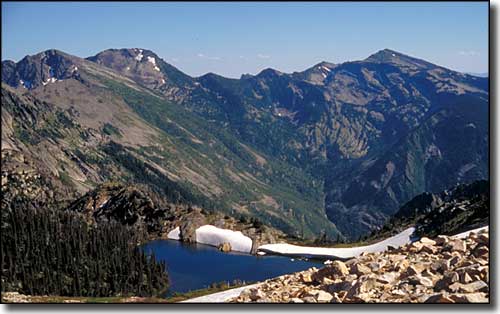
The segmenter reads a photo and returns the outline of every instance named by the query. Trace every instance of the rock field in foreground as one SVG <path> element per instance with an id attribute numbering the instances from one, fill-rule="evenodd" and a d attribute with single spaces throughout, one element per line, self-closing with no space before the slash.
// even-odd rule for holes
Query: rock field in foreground
<path id="1" fill-rule="evenodd" d="M 229 302 L 273 302 L 296 303 L 362 303 L 367 302 L 402 303 L 489 303 L 489 234 L 486 229 L 475 233 L 471 233 L 464 239 L 457 239 L 446 236 L 439 236 L 433 240 L 425 237 L 419 241 L 381 253 L 365 253 L 358 257 L 345 262 L 335 261 L 321 269 L 313 268 L 304 271 L 267 280 L 257 287 L 245 290 L 236 298 L 229 300 Z"/>

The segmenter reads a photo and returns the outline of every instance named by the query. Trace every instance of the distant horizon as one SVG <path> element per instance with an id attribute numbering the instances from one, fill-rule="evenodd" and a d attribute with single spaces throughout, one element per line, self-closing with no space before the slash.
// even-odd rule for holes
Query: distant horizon
<path id="1" fill-rule="evenodd" d="M 478 2 L 403 2 L 262 3 L 156 3 L 118 2 L 106 3 L 2 2 L 2 60 L 12 60 L 17 62 L 27 55 L 31 55 L 53 48 L 84 58 L 109 48 L 134 47 L 151 50 L 168 63 L 193 77 L 211 73 L 230 78 L 238 78 L 245 74 L 256 74 L 269 67 L 285 73 L 304 70 L 322 61 L 339 63 L 363 59 L 376 52 L 388 48 L 463 73 L 489 73 L 488 56 L 488 1 Z M 40 16 L 51 17 L 40 24 Z"/>

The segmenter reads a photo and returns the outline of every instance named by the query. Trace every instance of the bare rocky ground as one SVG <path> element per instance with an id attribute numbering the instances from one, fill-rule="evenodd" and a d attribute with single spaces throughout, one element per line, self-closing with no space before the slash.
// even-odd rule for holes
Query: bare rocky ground
<path id="1" fill-rule="evenodd" d="M 260 302 L 269 303 L 436 303 L 489 303 L 489 234 L 487 230 L 482 230 L 477 233 L 470 233 L 464 240 L 441 235 L 432 240 L 424 237 L 420 241 L 379 253 L 365 253 L 358 257 L 344 262 L 335 260 L 321 270 L 314 267 L 305 271 L 270 279 L 257 286 L 243 290 L 239 296 L 228 301 L 234 303 Z"/>

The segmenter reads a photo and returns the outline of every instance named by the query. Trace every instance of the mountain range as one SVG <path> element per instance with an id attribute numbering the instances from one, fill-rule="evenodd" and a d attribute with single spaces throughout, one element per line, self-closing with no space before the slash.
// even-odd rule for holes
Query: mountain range
<path id="1" fill-rule="evenodd" d="M 46 197 L 69 202 L 108 181 L 144 184 L 173 203 L 192 203 L 211 211 L 256 218 L 291 235 L 310 238 L 322 233 L 354 239 L 378 229 L 404 204 L 423 192 L 433 193 L 489 176 L 489 79 L 461 73 L 385 48 L 363 60 L 336 64 L 323 61 L 302 72 L 284 73 L 268 68 L 255 75 L 244 75 L 239 79 L 230 79 L 211 73 L 198 77 L 189 76 L 146 49 L 128 49 L 109 49 L 85 59 L 56 50 L 48 50 L 15 62 L 2 60 L 2 160 L 12 172 L 21 173 L 28 163 L 52 190 L 41 189 Z M 2 187 L 10 175 L 2 173 Z"/>

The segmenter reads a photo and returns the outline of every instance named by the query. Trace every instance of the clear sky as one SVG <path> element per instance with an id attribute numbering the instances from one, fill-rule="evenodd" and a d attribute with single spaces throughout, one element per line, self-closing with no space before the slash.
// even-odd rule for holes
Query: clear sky
<path id="1" fill-rule="evenodd" d="M 2 2 L 2 60 L 10 59 L 16 61 L 27 55 L 54 48 L 82 57 L 88 57 L 108 48 L 144 48 L 152 50 L 165 60 L 188 74 L 196 76 L 211 72 L 230 77 L 239 77 L 244 73 L 254 74 L 265 68 L 270 67 L 286 72 L 301 71 L 321 61 L 338 62 L 363 59 L 381 49 L 388 48 L 464 72 L 488 72 L 488 3 L 451 2 L 445 3 L 388 2 L 274 3 L 257 2 L 253 3 L 166 3 L 128 2 L 98 3 Z"/>

